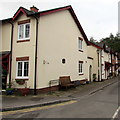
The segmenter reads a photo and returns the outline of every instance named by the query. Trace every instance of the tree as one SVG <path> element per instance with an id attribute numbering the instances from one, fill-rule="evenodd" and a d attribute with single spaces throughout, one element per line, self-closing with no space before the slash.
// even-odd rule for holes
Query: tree
<path id="1" fill-rule="evenodd" d="M 116 36 L 115 36 L 111 33 L 109 37 L 104 38 L 99 42 L 103 42 L 109 46 L 107 47 L 109 47 L 116 51 L 120 53 L 120 36 L 117 32 Z"/>
<path id="2" fill-rule="evenodd" d="M 90 42 L 95 43 L 97 43 L 97 39 L 96 41 L 92 36 L 90 39 Z"/>

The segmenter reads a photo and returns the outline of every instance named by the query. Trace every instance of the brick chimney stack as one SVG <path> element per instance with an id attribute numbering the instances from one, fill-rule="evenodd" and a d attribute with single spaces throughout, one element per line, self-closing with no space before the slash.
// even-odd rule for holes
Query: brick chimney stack
<path id="1" fill-rule="evenodd" d="M 30 7 L 30 10 L 34 12 L 38 12 L 40 10 L 38 8 L 33 5 L 34 6 Z"/>

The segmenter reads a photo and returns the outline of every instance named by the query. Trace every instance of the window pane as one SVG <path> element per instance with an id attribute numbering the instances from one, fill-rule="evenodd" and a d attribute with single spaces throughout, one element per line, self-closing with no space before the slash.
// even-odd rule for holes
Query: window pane
<path id="1" fill-rule="evenodd" d="M 81 41 L 81 50 L 82 48 L 82 39 Z"/>
<path id="2" fill-rule="evenodd" d="M 22 62 L 18 62 L 18 69 L 17 76 L 22 76 Z"/>
<path id="3" fill-rule="evenodd" d="M 64 59 L 62 59 L 62 63 L 65 64 L 66 60 Z"/>
<path id="4" fill-rule="evenodd" d="M 80 64 L 80 74 L 81 72 L 81 62 Z"/>
<path id="5" fill-rule="evenodd" d="M 82 62 L 81 64 L 81 74 L 82 72 Z"/>
<path id="6" fill-rule="evenodd" d="M 80 63 L 79 61 L 79 66 L 78 70 L 80 71 L 77 72 L 82 73 L 83 71 L 83 63 Z"/>
<path id="7" fill-rule="evenodd" d="M 19 39 L 22 39 L 24 36 L 24 25 L 22 24 L 23 25 L 19 25 L 19 34 L 18 32 L 19 35 Z"/>
<path id="8" fill-rule="evenodd" d="M 81 64 L 79 62 L 79 73 L 81 73 Z"/>
<path id="9" fill-rule="evenodd" d="M 29 38 L 30 34 L 30 24 L 26 24 L 25 27 L 25 38 Z"/>
<path id="10" fill-rule="evenodd" d="M 78 40 L 78 48 L 81 49 L 82 49 L 82 40 Z"/>
<path id="11" fill-rule="evenodd" d="M 24 76 L 28 76 L 28 66 L 29 68 L 28 62 L 24 62 Z"/>
<path id="12" fill-rule="evenodd" d="M 78 49 L 80 49 L 80 40 L 78 40 Z"/>

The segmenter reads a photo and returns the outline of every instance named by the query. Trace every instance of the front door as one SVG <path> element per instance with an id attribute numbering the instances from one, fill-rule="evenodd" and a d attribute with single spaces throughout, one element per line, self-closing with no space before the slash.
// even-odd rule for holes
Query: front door
<path id="1" fill-rule="evenodd" d="M 5 90 L 6 88 L 7 80 L 7 76 L 8 72 L 4 69 L 2 69 L 2 75 L 1 73 L 2 77 L 1 75 L 2 81 L 2 89 Z"/>
<path id="2" fill-rule="evenodd" d="M 7 79 L 9 68 L 9 64 L 10 60 L 9 62 L 10 58 L 10 52 L 8 51 L 9 52 L 4 52 L 0 53 L 0 69 L 1 67 L 0 71 L 1 75 L 0 77 L 3 79 L 0 79 L 0 81 L 2 84 L 1 88 L 2 86 L 2 89 L 6 89 Z"/>
<path id="3" fill-rule="evenodd" d="M 89 69 L 89 81 L 91 82 L 92 70 L 92 66 L 90 64 Z"/>

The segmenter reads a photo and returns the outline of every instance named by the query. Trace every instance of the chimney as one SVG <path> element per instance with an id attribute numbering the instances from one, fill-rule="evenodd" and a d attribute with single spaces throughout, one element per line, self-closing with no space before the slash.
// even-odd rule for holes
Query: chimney
<path id="1" fill-rule="evenodd" d="M 30 7 L 30 10 L 34 12 L 38 12 L 40 10 L 38 8 L 33 5 L 34 6 Z"/>

